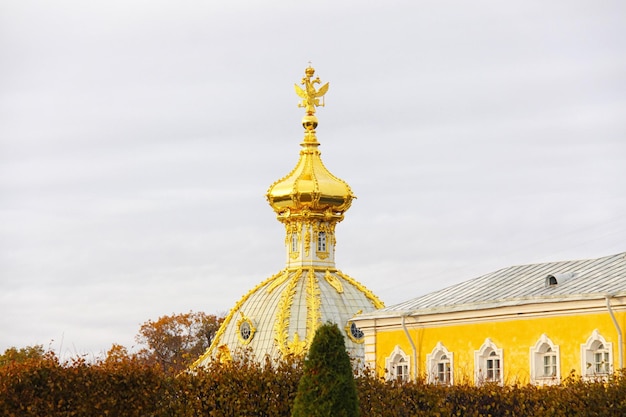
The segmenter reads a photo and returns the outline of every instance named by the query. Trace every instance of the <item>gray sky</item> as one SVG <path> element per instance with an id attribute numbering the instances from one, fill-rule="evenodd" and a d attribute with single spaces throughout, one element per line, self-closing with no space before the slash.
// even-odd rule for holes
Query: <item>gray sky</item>
<path id="1" fill-rule="evenodd" d="M 272 1 L 56 1 L 0 0 L 0 350 L 40 343 L 64 354 L 101 354 L 115 342 L 131 347 L 140 324 L 163 315 L 190 311 L 224 312 L 257 283 L 284 267 L 283 230 L 263 196 L 271 183 L 288 173 L 297 161 L 302 130 L 293 84 L 300 81 L 309 60 L 330 88 L 317 130 L 326 167 L 350 184 L 358 197 L 337 230 L 337 267 L 366 285 L 389 305 L 511 265 L 598 257 L 626 251 L 626 4 L 622 1 Z"/>

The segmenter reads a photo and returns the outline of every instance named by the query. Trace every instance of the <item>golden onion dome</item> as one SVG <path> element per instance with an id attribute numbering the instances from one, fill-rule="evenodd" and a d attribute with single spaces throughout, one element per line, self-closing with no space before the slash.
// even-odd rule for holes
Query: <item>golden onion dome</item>
<path id="1" fill-rule="evenodd" d="M 288 175 L 272 184 L 267 193 L 268 201 L 277 214 L 283 214 L 288 211 L 293 215 L 307 210 L 314 212 L 322 213 L 330 210 L 334 213 L 343 213 L 349 208 L 354 197 L 351 189 L 347 183 L 330 173 L 323 163 L 321 159 L 317 140 L 313 143 L 305 141 L 301 144 L 303 148 L 300 152 L 300 157 L 296 166 Z"/>
<path id="2" fill-rule="evenodd" d="M 320 100 L 328 89 L 328 83 L 316 90 L 313 85 L 319 82 L 319 78 L 311 80 L 314 70 L 310 66 L 306 71 L 302 83 L 305 89 L 295 85 L 296 91 L 303 99 L 299 106 L 306 108 L 306 114 L 301 122 L 305 130 L 305 136 L 301 146 L 300 157 L 295 167 L 288 175 L 272 184 L 268 189 L 267 196 L 270 205 L 280 217 L 304 213 L 315 214 L 330 213 L 341 216 L 350 206 L 354 195 L 349 185 L 329 172 L 322 162 L 315 130 L 318 124 L 318 120 L 314 114 L 316 106 L 324 106 Z"/>

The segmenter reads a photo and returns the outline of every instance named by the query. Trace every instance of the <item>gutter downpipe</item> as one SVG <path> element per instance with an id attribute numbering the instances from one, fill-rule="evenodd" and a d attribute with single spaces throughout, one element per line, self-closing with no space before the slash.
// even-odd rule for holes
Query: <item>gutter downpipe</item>
<path id="1" fill-rule="evenodd" d="M 413 374 L 416 381 L 418 376 L 417 355 L 417 350 L 415 345 L 409 334 L 405 321 L 407 314 L 401 315 L 402 319 L 402 320 L 401 324 L 407 338 L 412 348 L 413 354 Z"/>
<path id="2" fill-rule="evenodd" d="M 607 309 L 611 317 L 618 334 L 619 354 L 619 368 L 622 369 L 624 368 L 623 359 L 623 347 L 622 332 L 618 323 L 615 317 L 610 303 L 610 299 L 613 295 L 607 294 L 605 296 Z"/>

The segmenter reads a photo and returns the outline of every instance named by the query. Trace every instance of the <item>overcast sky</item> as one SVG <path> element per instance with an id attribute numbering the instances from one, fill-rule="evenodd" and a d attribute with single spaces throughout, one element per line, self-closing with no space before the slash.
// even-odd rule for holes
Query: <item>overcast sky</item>
<path id="1" fill-rule="evenodd" d="M 227 312 L 244 293 L 285 266 L 284 231 L 264 197 L 269 185 L 292 170 L 298 157 L 303 111 L 293 90 L 310 60 L 323 82 L 331 82 L 325 107 L 317 110 L 323 162 L 332 173 L 348 182 L 358 198 L 337 228 L 336 266 L 374 291 L 388 306 L 510 265 L 600 257 L 626 251 L 626 3 L 622 1 L 264 1 L 61 1 L 0 0 L 0 352 L 11 346 L 42 344 L 64 354 L 101 354 L 115 342 L 130 348 L 143 321 L 186 311 Z"/>

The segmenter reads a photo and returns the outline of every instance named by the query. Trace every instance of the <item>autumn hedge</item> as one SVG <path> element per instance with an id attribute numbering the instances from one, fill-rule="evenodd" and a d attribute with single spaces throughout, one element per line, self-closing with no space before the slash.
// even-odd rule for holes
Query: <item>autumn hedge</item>
<path id="1" fill-rule="evenodd" d="M 244 360 L 234 365 L 214 364 L 194 374 L 182 374 L 176 377 L 168 375 L 157 366 L 130 360 L 112 361 L 91 364 L 79 359 L 62 364 L 54 355 L 47 355 L 44 359 L 4 364 L 0 369 L 0 416 L 263 416 L 290 416 L 303 365 L 298 362 L 286 362 L 276 365 L 267 363 L 263 366 Z M 622 372 L 607 382 L 588 382 L 571 375 L 562 385 L 551 387 L 486 385 L 478 387 L 466 385 L 447 387 L 415 382 L 405 383 L 387 382 L 370 376 L 356 376 L 356 382 L 361 416 L 585 416 L 626 416 L 626 374 Z"/>

